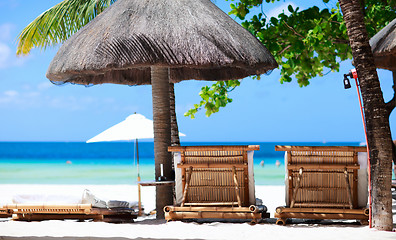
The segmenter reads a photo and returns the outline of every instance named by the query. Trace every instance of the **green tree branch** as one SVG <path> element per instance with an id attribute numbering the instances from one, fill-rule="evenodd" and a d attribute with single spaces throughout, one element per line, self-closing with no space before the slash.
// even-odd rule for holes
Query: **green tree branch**
<path id="1" fill-rule="evenodd" d="M 312 78 L 325 75 L 324 72 L 338 72 L 342 61 L 353 58 L 345 24 L 338 3 L 335 8 L 327 8 L 321 9 L 315 5 L 304 10 L 294 9 L 290 4 L 285 12 L 269 19 L 261 12 L 245 20 L 253 8 L 262 7 L 267 4 L 271 4 L 280 0 L 235 0 L 230 4 L 231 8 L 230 14 L 243 20 L 242 25 L 261 41 L 275 57 L 279 65 L 281 75 L 279 80 L 282 84 L 296 79 L 300 87 L 308 86 Z M 396 0 L 391 0 L 364 0 L 365 23 L 370 37 L 374 35 L 396 17 Z M 220 110 L 217 106 L 225 107 L 226 104 L 231 103 L 232 99 L 228 95 L 227 86 L 216 83 L 210 87 L 203 87 L 204 94 L 201 102 L 184 115 L 192 117 L 205 105 L 206 117 Z M 217 91 L 205 91 L 211 89 L 214 85 Z M 325 4 L 330 0 L 323 0 Z M 220 97 L 223 92 L 226 96 Z M 221 103 L 215 103 L 218 99 Z"/>

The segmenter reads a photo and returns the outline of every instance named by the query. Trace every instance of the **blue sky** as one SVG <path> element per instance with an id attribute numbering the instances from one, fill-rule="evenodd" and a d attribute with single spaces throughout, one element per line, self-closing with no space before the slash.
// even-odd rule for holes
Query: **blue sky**
<path id="1" fill-rule="evenodd" d="M 57 48 L 50 48 L 44 51 L 35 48 L 28 57 L 16 57 L 16 37 L 24 27 L 42 12 L 61 0 L 41 0 L 37 1 L 9 0 L 0 2 L 0 141 L 84 141 L 126 118 L 130 114 L 138 112 L 152 119 L 151 86 L 139 86 L 131 87 L 108 84 L 90 87 L 70 85 L 58 86 L 53 85 L 46 79 L 45 74 L 50 62 L 56 53 Z M 232 92 L 231 97 L 235 100 L 230 105 L 208 118 L 201 111 L 194 120 L 182 116 L 194 103 L 198 103 L 200 99 L 198 94 L 201 87 L 212 82 L 194 81 L 186 81 L 176 84 L 176 106 L 180 131 L 187 135 L 181 141 L 246 141 L 250 142 L 269 141 L 273 142 L 296 141 L 324 141 L 328 142 L 341 141 L 365 141 L 355 84 L 350 90 L 344 90 L 342 82 L 343 76 L 352 66 L 349 61 L 341 63 L 341 71 L 337 73 L 330 73 L 323 77 L 313 79 L 308 87 L 300 88 L 296 82 L 279 84 L 280 73 L 277 69 L 259 81 L 248 78 L 244 79 L 241 86 Z M 275 15 L 290 4 L 304 8 L 308 1 L 298 1 L 284 1 L 274 4 L 266 4 L 263 9 L 267 16 Z M 378 71 L 386 101 L 392 97 L 392 77 L 390 71 Z M 229 12 L 229 2 L 222 0 L 216 0 L 215 4 L 225 11 Z M 395 121 L 395 114 L 391 115 L 391 127 Z M 315 3 L 321 7 L 325 6 L 321 0 Z M 331 1 L 330 6 L 336 1 Z"/>

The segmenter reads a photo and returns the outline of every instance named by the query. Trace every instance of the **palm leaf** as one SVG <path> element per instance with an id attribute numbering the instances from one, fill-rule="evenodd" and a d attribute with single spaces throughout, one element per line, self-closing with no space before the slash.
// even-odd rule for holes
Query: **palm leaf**
<path id="1" fill-rule="evenodd" d="M 105 9 L 117 0 L 65 0 L 41 14 L 26 27 L 22 31 L 18 36 L 18 40 L 17 55 L 24 55 L 28 54 L 32 48 L 37 47 L 45 49 L 49 46 L 53 46 L 66 40 L 86 24 L 93 19 Z"/>

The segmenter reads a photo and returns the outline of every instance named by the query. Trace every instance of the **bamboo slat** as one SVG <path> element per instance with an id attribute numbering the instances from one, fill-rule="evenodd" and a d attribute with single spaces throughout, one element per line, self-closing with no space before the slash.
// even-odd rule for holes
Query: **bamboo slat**
<path id="1" fill-rule="evenodd" d="M 33 221 L 54 220 L 76 219 L 78 219 L 79 221 L 92 219 L 95 221 L 99 221 L 103 219 L 103 215 L 98 215 L 88 214 L 90 215 L 82 214 L 29 214 L 23 213 L 25 214 L 14 214 L 13 216 L 13 220 L 18 221 Z"/>
<path id="2" fill-rule="evenodd" d="M 254 212 L 258 212 L 256 207 L 252 210 L 251 207 L 215 207 L 205 206 L 201 206 L 181 207 L 171 206 L 167 206 L 164 208 L 164 212 L 200 212 L 204 211 L 209 212 L 245 212 L 249 213 Z"/>
<path id="3" fill-rule="evenodd" d="M 4 206 L 4 208 L 9 209 L 11 209 L 15 214 L 22 213 L 57 213 L 61 214 L 74 213 L 79 213 L 88 214 L 90 213 L 92 208 L 91 204 L 66 204 L 62 205 L 32 204 L 8 204 Z"/>
<path id="4" fill-rule="evenodd" d="M 322 202 L 296 202 L 294 205 L 295 208 L 310 208 L 314 207 L 319 208 L 319 207 L 328 208 L 348 208 L 349 210 L 349 203 L 344 203 Z"/>
<path id="5" fill-rule="evenodd" d="M 275 151 L 328 151 L 347 152 L 367 152 L 367 148 L 364 146 L 284 146 L 279 145 L 275 146 Z"/>
<path id="6" fill-rule="evenodd" d="M 4 205 L 3 208 L 8 209 L 34 209 L 38 208 L 43 209 L 57 209 L 55 208 L 64 209 L 88 209 L 92 208 L 92 205 L 90 204 L 61 204 L 57 205 L 51 204 L 6 204 L 8 205 Z"/>
<path id="7" fill-rule="evenodd" d="M 250 191 L 249 186 L 249 170 L 247 167 L 243 169 L 243 174 L 242 179 L 243 185 L 243 189 L 242 193 L 244 193 L 243 199 L 246 201 L 248 201 L 250 193 L 248 192 Z M 246 166 L 248 166 L 248 155 L 247 151 L 244 151 L 243 154 L 243 161 Z"/>
<path id="8" fill-rule="evenodd" d="M 165 219 L 167 220 L 171 220 L 192 219 L 208 219 L 212 218 L 223 219 L 261 219 L 261 213 L 255 213 L 233 212 L 207 212 L 203 211 L 201 212 L 166 212 L 165 215 Z"/>
<path id="9" fill-rule="evenodd" d="M 168 151 L 172 152 L 176 152 L 195 151 L 246 151 L 259 150 L 261 146 L 257 145 L 247 145 L 241 146 L 223 145 L 220 145 L 216 146 L 172 146 L 168 147 Z"/>
<path id="10" fill-rule="evenodd" d="M 280 214 L 281 213 L 300 213 L 298 212 L 305 213 L 325 213 L 344 214 L 359 214 L 368 216 L 368 210 L 367 208 L 361 209 L 345 209 L 325 208 L 291 208 L 283 207 L 279 207 L 276 209 L 276 213 Z"/>
<path id="11" fill-rule="evenodd" d="M 291 197 L 291 201 L 290 208 L 294 208 L 293 207 L 295 203 L 296 198 L 298 190 L 299 190 L 301 180 L 303 173 L 303 168 L 300 168 L 299 173 L 297 180 L 297 183 L 293 191 L 293 195 Z"/>
<path id="12" fill-rule="evenodd" d="M 291 165 L 291 164 L 287 166 L 288 169 L 293 170 L 299 170 L 301 167 L 306 170 L 310 169 L 311 170 L 319 170 L 317 171 L 326 170 L 339 170 L 339 169 L 343 170 L 344 168 L 351 169 L 360 169 L 360 166 L 358 165 L 351 165 L 333 164 L 301 164 Z"/>
<path id="13" fill-rule="evenodd" d="M 242 163 L 240 164 L 236 164 L 218 163 L 185 163 L 183 164 L 181 163 L 176 166 L 179 168 L 187 168 L 191 167 L 196 168 L 234 168 L 232 167 L 241 168 L 246 168 L 248 167 L 247 164 Z"/>
<path id="14" fill-rule="evenodd" d="M 235 193 L 237 197 L 238 205 L 240 208 L 241 206 L 241 199 L 239 193 L 240 191 L 238 185 L 238 181 L 235 168 L 234 166 L 232 169 L 234 184 L 235 182 Z"/>
<path id="15" fill-rule="evenodd" d="M 189 169 L 189 175 L 188 173 L 185 187 L 183 194 L 183 197 L 181 205 L 183 207 L 187 199 L 187 195 L 189 188 L 190 183 L 192 174 L 193 172 L 193 167 L 190 166 Z"/>
<path id="16" fill-rule="evenodd" d="M 352 195 L 350 183 L 347 169 L 345 168 L 344 172 L 345 176 L 345 180 L 347 188 L 346 190 L 349 204 L 350 205 L 350 209 L 353 209 L 353 206 Z"/>
<path id="17" fill-rule="evenodd" d="M 189 203 L 185 203 L 184 205 L 189 206 L 238 206 L 238 202 L 193 202 L 195 203 L 187 202 Z"/>
<path id="18" fill-rule="evenodd" d="M 276 213 L 273 215 L 277 218 L 284 219 L 290 218 L 311 219 L 347 219 L 364 220 L 368 220 L 368 216 L 367 216 L 363 214 L 359 214 L 339 213 L 314 213 L 294 212 L 286 212 L 280 214 Z"/>

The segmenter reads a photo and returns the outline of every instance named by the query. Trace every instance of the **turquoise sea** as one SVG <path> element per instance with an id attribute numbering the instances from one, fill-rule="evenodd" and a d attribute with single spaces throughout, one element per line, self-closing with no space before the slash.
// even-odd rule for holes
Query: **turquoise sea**
<path id="1" fill-rule="evenodd" d="M 82 142 L 0 142 L 0 184 L 124 184 L 135 184 L 137 177 L 136 161 L 134 157 L 134 142 L 126 142 L 86 143 Z M 260 145 L 260 150 L 254 153 L 255 180 L 257 185 L 282 185 L 284 181 L 284 152 L 278 152 L 274 150 L 275 145 L 297 145 L 304 146 L 343 145 L 358 146 L 358 142 L 340 143 L 301 143 L 241 142 L 186 142 L 181 145 Z M 154 142 L 139 142 L 140 174 L 143 181 L 154 180 Z M 278 168 L 275 164 L 277 160 L 282 164 Z M 264 166 L 259 165 L 264 160 Z"/>

